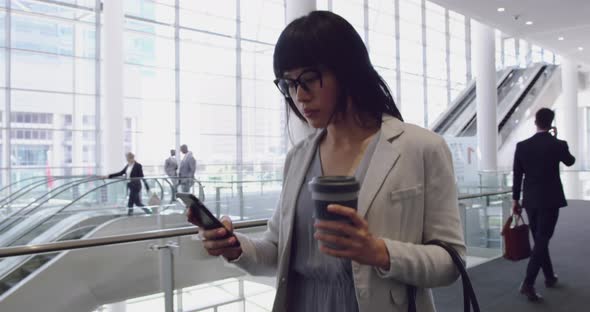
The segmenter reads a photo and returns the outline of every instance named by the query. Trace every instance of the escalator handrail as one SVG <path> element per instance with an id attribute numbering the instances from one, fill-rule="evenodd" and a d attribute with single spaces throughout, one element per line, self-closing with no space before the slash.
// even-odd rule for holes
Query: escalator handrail
<path id="1" fill-rule="evenodd" d="M 24 207 L 22 208 L 26 208 L 47 196 L 51 195 L 50 194 L 65 188 L 67 188 L 72 185 L 76 185 L 80 183 L 83 183 L 96 180 L 98 178 L 94 177 L 88 177 L 88 178 L 77 180 L 73 180 L 64 184 L 63 184 L 51 189 L 42 195 L 36 198 L 31 202 Z M 18 197 L 11 201 L 12 202 L 30 192 L 33 189 L 29 190 L 24 194 L 22 194 Z M 35 189 L 37 186 L 41 186 L 36 184 Z"/>
<path id="2" fill-rule="evenodd" d="M 547 65 L 542 65 L 539 69 L 535 74 L 533 78 L 521 92 L 508 111 L 503 117 L 498 125 L 498 134 L 502 129 L 503 127 L 510 118 L 517 108 L 527 96 L 529 92 L 547 68 Z"/>
<path id="3" fill-rule="evenodd" d="M 0 201 L 0 208 L 1 208 L 6 205 L 5 204 L 4 202 L 11 201 L 15 196 L 19 196 L 20 193 L 28 191 L 35 187 L 44 183 L 47 183 L 49 179 L 48 177 L 40 177 L 41 179 L 29 183 L 15 191 L 9 194 L 4 199 L 3 197 Z M 18 183 L 20 182 L 16 182 L 14 183 Z"/>
<path id="4" fill-rule="evenodd" d="M 68 179 L 70 177 L 64 176 L 63 178 L 55 179 L 51 177 L 48 177 L 42 181 L 38 181 L 34 183 L 28 185 L 29 188 L 25 190 L 22 189 L 12 194 L 11 195 L 9 200 L 5 203 L 0 206 L 0 208 L 6 207 L 8 205 L 12 203 L 34 190 L 38 187 L 42 186 L 50 180 L 52 181 Z M 42 198 L 48 194 L 63 187 L 75 182 L 79 181 L 81 180 L 73 180 L 48 191 L 38 198 Z M 89 175 L 87 179 L 81 179 L 85 181 L 88 179 L 92 179 L 94 177 Z M 77 178 L 76 176 L 73 178 Z"/>
<path id="5" fill-rule="evenodd" d="M 56 239 L 45 241 L 38 241 L 38 236 L 34 244 L 38 244 L 64 241 L 64 238 L 71 234 L 81 230 L 90 229 L 90 231 L 85 233 L 80 239 L 84 239 L 95 232 L 94 230 L 101 225 L 106 224 L 113 220 L 113 219 L 104 222 L 87 225 L 79 227 L 74 227 L 80 222 L 73 223 L 72 226 L 64 226 L 63 223 L 71 218 L 67 218 L 57 223 L 52 227 L 57 227 L 63 230 Z M 1 264 L 0 269 L 0 283 L 11 274 L 15 272 L 20 266 L 37 255 L 21 255 L 4 259 L 0 259 Z M 110 215 L 97 215 L 96 211 L 85 211 L 85 215 L 88 218 L 82 221 L 90 220 L 90 218 L 98 218 Z M 168 204 L 170 205 L 161 205 L 158 207 L 163 207 L 162 212 L 174 205 Z M 118 209 L 112 207 L 108 210 Z M 45 232 L 40 235 L 44 235 L 48 232 Z M 115 219 L 120 216 L 115 215 Z M 10 262 L 5 263 L 6 259 Z M 127 206 L 121 206 L 121 208 L 126 207 Z"/>
<path id="6" fill-rule="evenodd" d="M 36 223 L 36 225 L 42 224 L 54 216 L 67 209 L 87 195 L 99 189 L 115 183 L 119 183 L 123 181 L 143 180 L 160 179 L 170 179 L 170 177 L 143 177 L 139 178 L 119 178 L 111 179 L 115 181 L 106 182 L 107 179 L 103 179 L 103 184 L 96 187 L 82 194 L 72 201 L 66 205 L 57 210 L 50 216 Z M 31 209 L 24 214 L 27 215 L 38 209 L 43 205 L 60 194 L 67 190 L 63 190 L 55 194 L 41 202 L 35 208 Z M 200 181 L 195 178 L 185 178 L 171 177 L 174 179 L 189 179 L 195 182 L 199 185 L 200 189 L 202 189 L 202 185 Z M 16 238 L 17 240 L 24 235 L 26 235 L 31 231 L 28 231 Z M 14 221 L 10 225 L 17 221 L 12 218 Z M 5 226 L 4 226 L 1 230 L 7 227 Z M 247 181 L 250 182 L 255 182 L 253 181 Z"/>
<path id="7" fill-rule="evenodd" d="M 64 176 L 59 179 L 73 178 L 82 177 L 87 177 L 87 179 L 80 180 L 76 180 L 60 186 L 49 191 L 38 198 L 38 200 L 57 190 L 67 186 L 74 187 L 81 185 L 81 184 L 98 180 L 103 179 L 101 176 Z M 29 185 L 36 184 L 32 188 L 28 189 L 25 193 L 21 194 L 17 197 L 12 199 L 8 202 L 4 204 L 0 205 L 0 209 L 1 208 L 13 202 L 19 198 L 23 196 L 37 187 L 42 185 L 47 181 L 37 181 Z M 53 179 L 56 177 L 50 178 L 45 176 L 45 180 Z M 68 185 L 75 182 L 80 182 L 72 185 Z M 153 178 L 160 178 L 160 176 L 156 176 Z M 163 190 L 160 184 L 160 186 L 163 195 Z M 0 204 L 1 202 L 6 199 L 1 199 Z"/>
<path id="8" fill-rule="evenodd" d="M 170 196 L 171 196 L 170 201 L 170 203 L 174 202 L 175 198 L 175 186 L 171 183 L 169 178 L 165 178 L 164 181 L 169 184 L 171 191 L 172 189 Z M 162 198 L 161 196 L 162 200 L 164 196 L 164 193 L 162 193 Z M 199 183 L 200 185 L 200 182 Z"/>
<path id="9" fill-rule="evenodd" d="M 437 119 L 430 128 L 437 133 L 442 130 L 439 128 L 446 128 L 445 124 L 453 121 L 447 121 L 451 115 L 455 114 L 456 110 L 465 102 L 470 94 L 475 91 L 475 80 L 471 80 L 467 85 L 464 91 L 462 91 L 460 95 L 453 102 L 449 108 L 442 114 Z"/>
<path id="10" fill-rule="evenodd" d="M 48 178 L 45 176 L 34 176 L 32 177 L 31 177 L 19 180 L 11 183 L 1 188 L 0 189 L 0 193 L 9 188 L 19 183 L 22 183 L 29 180 L 36 179 L 41 179 Z"/>
<path id="11" fill-rule="evenodd" d="M 106 179 L 99 177 L 98 179 L 86 182 L 91 182 L 98 180 L 102 180 L 103 184 L 97 186 L 90 190 L 80 195 L 58 211 L 58 213 L 62 210 L 70 206 L 74 203 L 96 190 L 109 185 L 123 181 L 144 180 L 154 180 L 161 179 L 158 177 L 154 178 L 150 177 L 146 178 L 124 178 Z M 67 190 L 62 190 L 62 191 L 48 198 L 39 204 L 35 209 L 39 207 Z M 84 182 L 82 182 L 77 184 L 70 186 L 70 188 L 78 186 Z M 106 180 L 115 180 L 113 181 L 106 182 Z"/>
<path id="12" fill-rule="evenodd" d="M 80 200 L 87 195 L 99 189 L 115 183 L 120 183 L 123 181 L 144 180 L 161 179 L 159 178 L 117 178 L 113 181 L 105 182 L 106 179 L 100 178 L 104 183 L 82 194 L 72 201 L 64 206 L 57 210 L 50 216 L 41 220 L 34 225 L 35 226 L 42 224 L 53 217 L 66 209 L 70 207 L 75 203 Z M 57 196 L 69 189 L 64 189 L 41 202 L 34 208 L 24 212 L 23 216 L 29 215 L 41 207 L 46 203 Z M 5 224 L 0 230 L 2 230 L 11 225 L 15 223 L 19 218 L 7 218 Z M 23 236 L 28 234 L 31 231 L 29 230 L 15 238 L 10 238 L 14 241 L 19 239 Z M 73 187 L 80 185 L 78 184 L 74 185 L 76 186 L 70 186 Z M 8 222 L 8 221 L 12 219 L 12 222 Z"/>
<path id="13" fill-rule="evenodd" d="M 10 193 L 4 198 L 0 199 L 0 209 L 4 205 L 3 202 L 11 199 L 12 197 L 17 195 L 22 192 L 29 187 L 35 184 L 42 182 L 48 182 L 49 180 L 56 181 L 64 179 L 73 178 L 82 178 L 88 176 L 55 176 L 51 177 L 43 176 L 35 176 L 37 177 L 32 177 L 14 182 L 6 186 L 0 190 L 1 193 L 4 190 L 24 181 L 31 180 L 35 179 L 36 181 L 31 182 Z"/>
<path id="14" fill-rule="evenodd" d="M 38 179 L 44 179 L 48 180 L 49 179 L 56 180 L 68 178 L 74 178 L 78 177 L 83 178 L 81 177 L 86 177 L 89 175 L 74 175 L 70 176 L 50 176 L 52 177 L 44 176 L 34 176 L 23 179 L 13 182 L 1 188 L 0 189 L 0 193 L 13 186 L 17 184 L 22 183 L 29 180 Z M 33 182 L 29 184 L 32 184 L 36 182 Z M 24 187 L 19 188 L 20 189 Z"/>
<path id="15" fill-rule="evenodd" d="M 500 117 L 496 119 L 498 124 L 504 115 L 508 112 L 513 104 L 526 90 L 530 83 L 532 83 L 538 72 L 543 70 L 544 64 L 542 63 L 534 63 L 529 67 L 525 69 L 525 70 L 519 79 L 523 80 L 519 86 L 514 86 L 508 93 L 502 101 L 498 100 L 497 115 Z"/>
<path id="16" fill-rule="evenodd" d="M 476 79 L 470 81 L 464 91 L 454 100 L 452 105 L 435 121 L 433 126 L 429 128 L 438 133 L 443 125 L 444 121 L 448 119 L 450 115 L 454 114 L 459 107 L 467 98 L 467 96 L 473 92 L 476 92 Z M 514 71 L 519 68 L 515 67 L 508 67 L 503 69 L 501 74 L 496 84 L 496 88 L 500 88 L 507 80 Z"/>
<path id="17" fill-rule="evenodd" d="M 77 198 L 73 200 L 69 203 L 56 212 L 57 213 L 58 213 L 68 208 L 75 203 L 80 200 L 87 195 L 99 189 L 115 183 L 118 183 L 124 181 L 145 180 L 149 180 L 156 179 L 154 180 L 163 179 L 163 177 L 142 177 L 140 178 L 119 178 L 111 179 L 112 181 L 106 182 L 102 185 L 100 185 L 92 189 L 81 195 Z M 197 179 L 193 178 L 182 178 L 185 179 L 191 179 L 196 182 L 200 183 Z M 163 193 L 163 188 L 162 191 Z"/>
<path id="18" fill-rule="evenodd" d="M 67 191 L 84 183 L 93 182 L 98 180 L 102 180 L 102 178 L 97 176 L 92 176 L 88 178 L 81 180 L 76 180 L 69 182 L 54 189 L 44 194 L 30 203 L 14 212 L 13 215 L 20 213 L 22 215 L 18 218 L 13 217 L 9 217 L 5 219 L 0 221 L 0 231 L 2 231 L 13 224 L 21 217 L 28 215 L 32 212 L 39 208 L 40 206 Z M 35 204 L 38 205 L 28 210 L 27 209 Z M 55 193 L 52 195 L 47 197 L 50 193 Z M 41 199 L 45 199 L 41 201 Z"/>
<path id="19" fill-rule="evenodd" d="M 157 179 L 155 180 L 159 187 L 160 191 L 160 198 L 163 198 L 164 196 L 164 190 L 162 185 L 159 181 L 159 179 Z"/>
<path id="20" fill-rule="evenodd" d="M 501 77 L 501 79 L 497 82 L 496 86 L 497 94 L 501 88 L 511 79 L 515 79 L 513 77 L 518 69 L 517 67 L 510 67 Z M 477 112 L 473 112 L 471 116 L 471 117 L 460 130 L 457 134 L 457 136 L 464 136 L 464 135 L 472 126 L 476 121 L 477 119 Z"/>
<path id="21" fill-rule="evenodd" d="M 144 177 L 140 178 L 119 178 L 111 179 L 115 181 L 106 182 L 107 179 L 103 179 L 103 184 L 96 187 L 82 194 L 72 201 L 63 207 L 59 209 L 52 215 L 37 223 L 37 225 L 44 223 L 55 215 L 61 212 L 70 207 L 77 202 L 87 195 L 99 189 L 115 183 L 119 183 L 123 181 L 143 180 L 160 179 L 189 179 L 195 182 L 199 185 L 199 190 L 203 189 L 201 182 L 195 178 L 164 177 Z M 67 190 L 63 190 L 57 193 L 41 202 L 35 208 L 31 209 L 24 214 L 27 215 L 40 208 L 44 204 L 57 196 Z M 13 218 L 12 219 L 14 220 L 10 225 L 17 221 Z M 27 235 L 29 231 L 28 231 L 22 235 Z M 23 236 L 21 235 L 15 239 L 18 239 Z M 249 182 L 256 182 L 254 181 L 246 181 Z M 7 227 L 4 226 L 1 230 Z M 172 199 L 171 203 L 174 201 Z M 11 220 L 9 219 L 4 221 Z"/>
<path id="22" fill-rule="evenodd" d="M 458 136 L 466 136 L 466 135 L 473 126 L 477 119 L 477 115 L 475 112 L 466 124 L 462 127 L 458 134 Z M 526 81 L 532 83 L 534 78 L 538 72 L 540 70 L 543 68 L 543 64 L 537 64 L 535 65 L 530 67 L 524 70 L 535 70 L 532 73 L 531 77 L 534 77 L 530 78 Z M 527 87 L 520 91 L 519 97 L 523 92 L 525 92 L 526 91 L 529 85 L 527 83 Z M 502 101 L 502 102 L 498 102 L 498 107 L 501 107 L 503 102 L 506 101 L 506 97 Z M 506 81 L 504 81 L 502 83 L 498 85 L 498 88 L 501 88 L 502 86 Z M 502 115 L 504 113 L 502 112 L 498 112 L 498 115 Z M 507 80 L 510 75 L 506 77 L 506 80 Z"/>
<path id="23" fill-rule="evenodd" d="M 527 112 L 530 113 L 530 109 L 540 104 L 539 99 L 540 96 L 546 96 L 547 88 L 555 88 L 555 78 L 557 66 L 556 65 L 548 64 L 535 81 L 531 83 L 530 91 L 525 94 L 520 100 L 517 108 L 512 111 L 510 117 L 505 119 L 501 129 L 499 129 L 498 134 L 499 145 L 503 146 L 508 138 L 511 134 L 520 119 L 527 117 Z M 557 93 L 552 100 L 555 101 L 559 93 Z M 532 93 L 537 87 L 539 92 Z M 562 87 L 559 82 L 557 82 L 558 88 Z M 561 92 L 561 88 L 560 90 L 555 92 Z M 524 105 L 528 105 L 526 106 L 521 108 Z"/>
<path id="24" fill-rule="evenodd" d="M 52 189 L 40 196 L 36 198 L 31 202 L 22 207 L 18 207 L 17 210 L 12 212 L 12 216 L 26 210 L 30 207 L 39 202 L 44 198 L 45 198 L 51 194 L 57 192 L 56 195 L 62 194 L 64 192 L 70 189 L 70 187 L 74 187 L 80 184 L 97 180 L 97 177 L 90 177 L 85 179 L 79 180 L 75 180 L 71 181 Z M 20 195 L 6 204 L 9 204 L 20 198 L 31 191 L 33 190 L 31 189 L 24 193 Z M 5 222 L 11 218 L 7 218 L 7 219 L 0 221 L 0 226 Z M 38 184 L 33 187 L 33 189 L 40 185 L 42 184 Z M 6 227 L 0 227 L 0 232 L 1 231 Z M 52 195 L 51 198 L 55 198 Z"/>

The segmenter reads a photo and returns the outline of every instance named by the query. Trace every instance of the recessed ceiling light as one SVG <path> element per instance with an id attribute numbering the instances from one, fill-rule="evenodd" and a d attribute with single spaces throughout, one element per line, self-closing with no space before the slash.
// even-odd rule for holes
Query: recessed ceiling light
<path id="1" fill-rule="evenodd" d="M 504 12 L 505 10 L 505 8 L 501 7 L 496 10 L 499 12 Z"/>
<path id="2" fill-rule="evenodd" d="M 529 25 L 533 25 L 533 21 L 528 21 L 524 24 Z"/>
<path id="3" fill-rule="evenodd" d="M 558 39 L 559 41 L 563 41 L 564 39 L 564 37 L 558 37 Z"/>
<path id="4" fill-rule="evenodd" d="M 579 52 L 580 51 L 583 51 L 585 49 L 582 47 L 578 47 Z"/>

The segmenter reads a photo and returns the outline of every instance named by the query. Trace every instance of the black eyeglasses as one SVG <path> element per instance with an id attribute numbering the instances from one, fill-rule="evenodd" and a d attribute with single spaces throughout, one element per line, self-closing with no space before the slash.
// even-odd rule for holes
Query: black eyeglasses
<path id="1" fill-rule="evenodd" d="M 292 98 L 296 97 L 297 91 L 300 85 L 306 92 L 310 92 L 319 88 L 323 87 L 322 76 L 321 71 L 314 69 L 307 69 L 302 72 L 296 79 L 284 78 L 279 78 L 274 80 L 275 84 L 281 93 L 287 98 Z"/>

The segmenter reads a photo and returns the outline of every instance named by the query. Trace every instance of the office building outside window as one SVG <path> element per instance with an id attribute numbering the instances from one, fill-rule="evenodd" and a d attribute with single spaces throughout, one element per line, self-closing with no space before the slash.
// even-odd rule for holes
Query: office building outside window
<path id="1" fill-rule="evenodd" d="M 197 158 L 200 178 L 279 177 L 289 141 L 286 129 L 286 106 L 273 84 L 272 57 L 275 43 L 285 23 L 285 2 L 281 0 L 178 1 L 166 0 L 129 0 L 124 2 L 124 150 L 135 152 L 149 174 L 161 174 L 163 160 L 176 143 L 187 144 Z M 97 35 L 101 28 L 97 23 L 102 13 L 95 0 L 61 1 L 0 1 L 0 143 L 2 150 L 0 161 L 1 183 L 34 175 L 92 174 L 100 170 L 96 148 L 100 130 L 96 110 L 102 99 L 97 70 L 101 65 Z M 366 43 L 375 67 L 388 84 L 407 122 L 428 127 L 444 112 L 473 76 L 471 52 L 471 19 L 426 0 L 318 0 L 318 8 L 332 10 L 348 19 Z M 527 41 L 496 31 L 496 61 L 498 69 L 508 66 L 527 66 Z M 531 44 L 529 60 L 560 64 L 560 56 Z"/>

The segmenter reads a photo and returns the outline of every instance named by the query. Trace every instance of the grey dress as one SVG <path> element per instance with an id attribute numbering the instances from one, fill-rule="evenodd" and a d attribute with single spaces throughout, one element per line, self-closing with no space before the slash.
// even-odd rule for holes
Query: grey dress
<path id="1" fill-rule="evenodd" d="M 305 180 L 298 197 L 295 217 L 292 247 L 293 258 L 290 265 L 291 284 L 290 289 L 289 311 L 304 311 L 308 312 L 321 311 L 358 312 L 358 306 L 352 274 L 351 261 L 326 255 L 319 251 L 317 241 L 313 236 L 315 232 L 313 213 L 314 205 L 307 184 L 313 177 L 322 175 L 322 170 L 318 147 L 313 160 L 308 170 Z M 380 132 L 375 135 L 367 148 L 355 174 L 356 179 L 362 184 L 371 158 L 380 134 Z"/>

